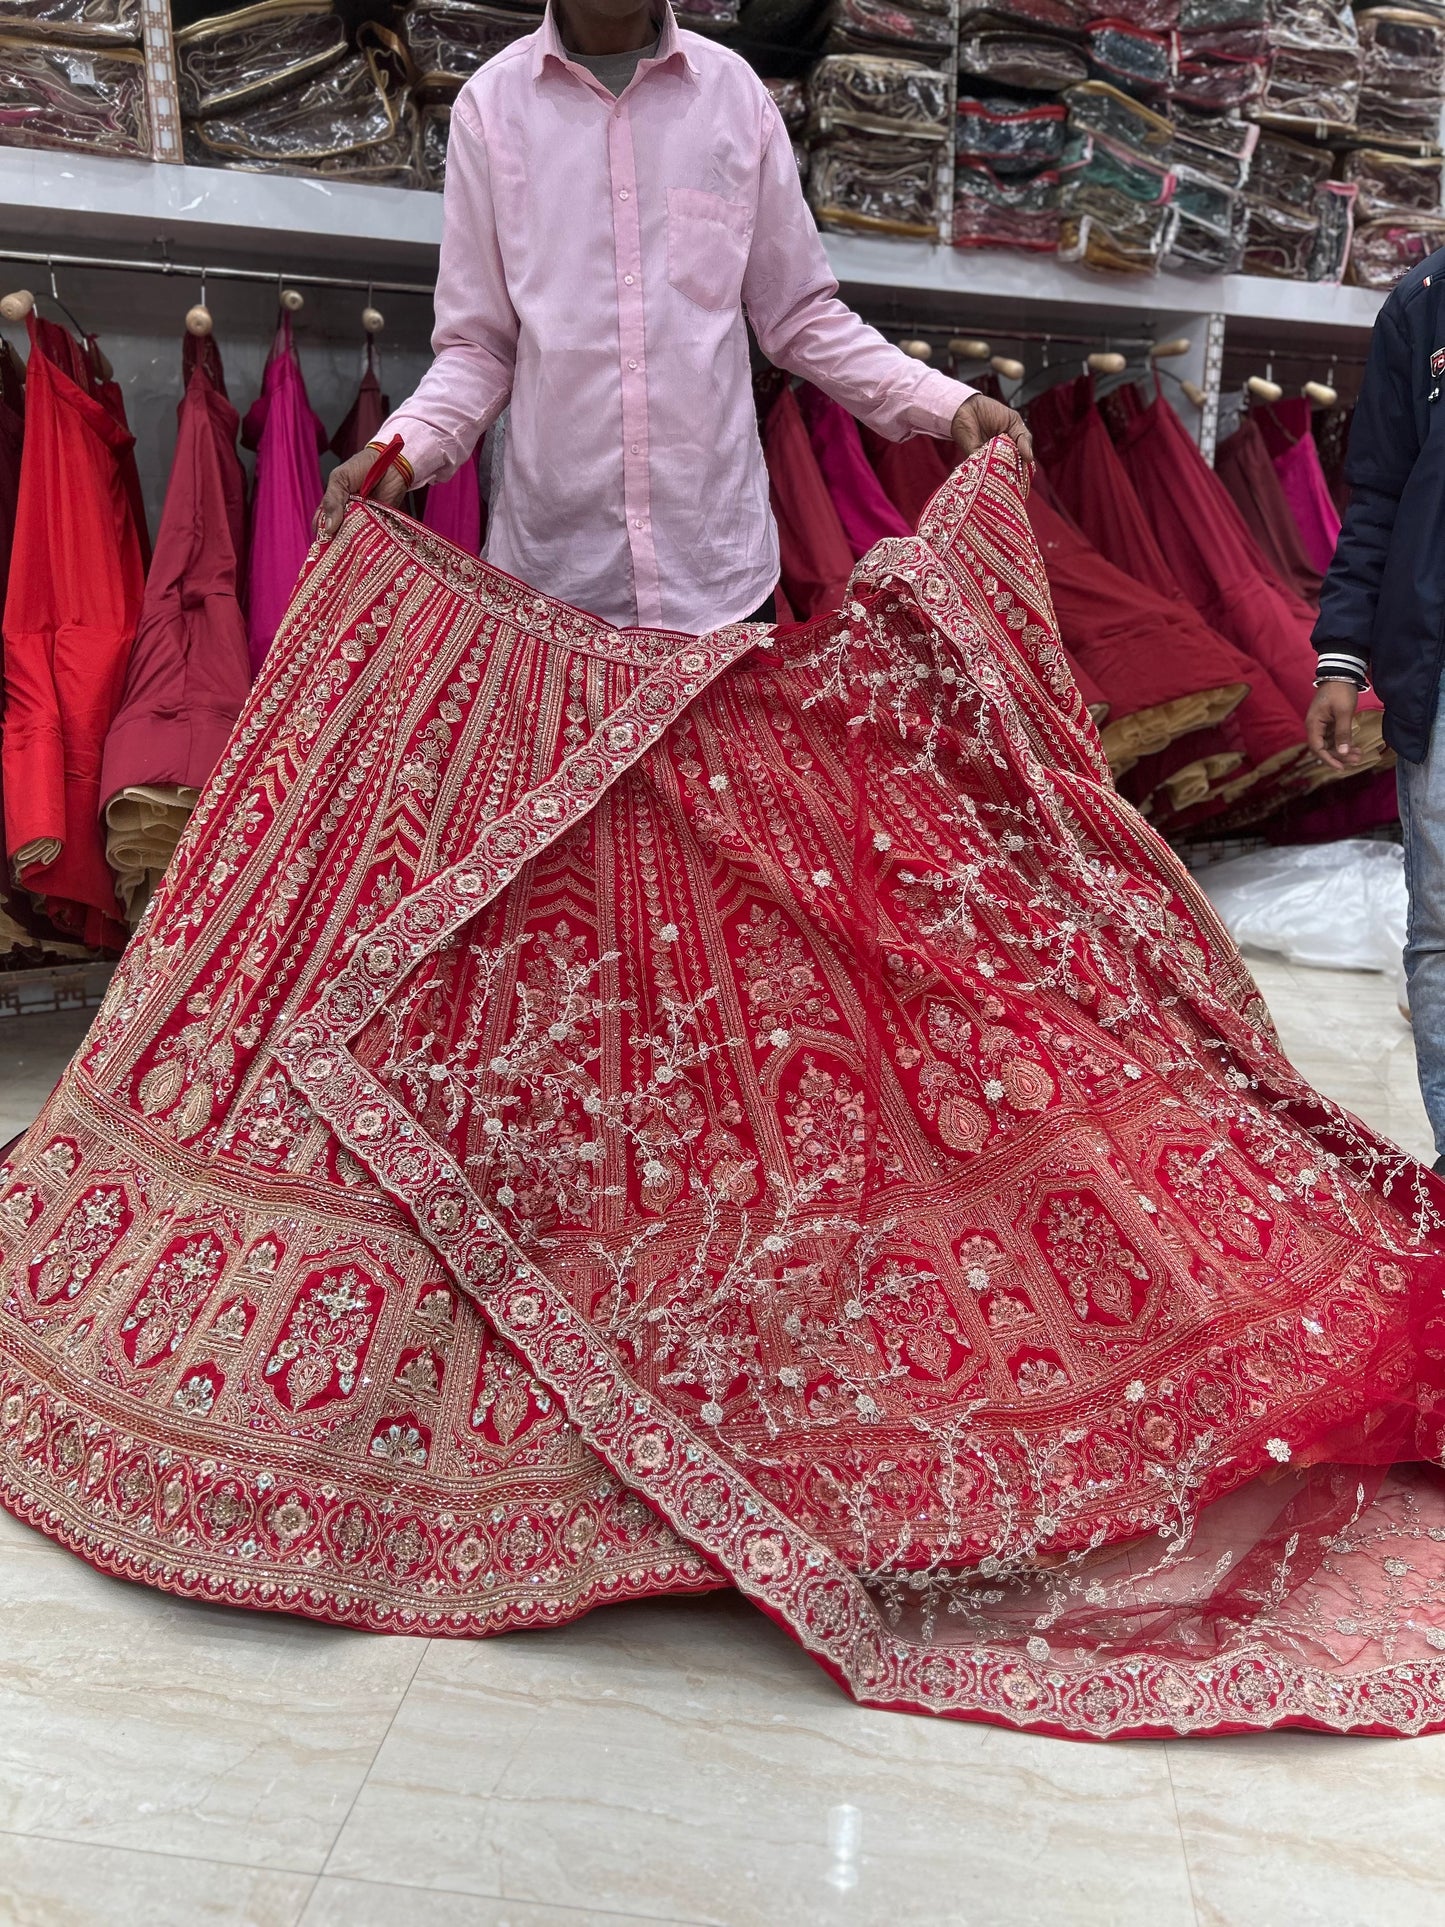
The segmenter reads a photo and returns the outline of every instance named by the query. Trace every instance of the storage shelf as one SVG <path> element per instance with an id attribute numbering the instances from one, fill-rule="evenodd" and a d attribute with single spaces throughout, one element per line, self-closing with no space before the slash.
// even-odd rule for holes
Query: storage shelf
<path id="1" fill-rule="evenodd" d="M 177 259 L 356 272 L 425 275 L 433 271 L 441 232 L 441 196 L 413 190 L 0 147 L 0 239 L 14 246 L 131 250 L 157 254 L 165 243 Z M 1123 316 L 1219 313 L 1238 322 L 1329 330 L 1367 329 L 1384 297 L 1365 290 L 1246 277 L 1106 277 L 1045 257 L 1004 251 L 964 252 L 920 242 L 831 234 L 824 238 L 834 271 L 847 289 L 905 312 L 909 308 L 995 324 L 1027 314 L 1034 321 L 1082 307 Z"/>

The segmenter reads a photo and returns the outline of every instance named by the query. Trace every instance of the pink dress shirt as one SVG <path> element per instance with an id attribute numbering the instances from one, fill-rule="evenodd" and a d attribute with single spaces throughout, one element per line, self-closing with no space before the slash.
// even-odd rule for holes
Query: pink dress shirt
<path id="1" fill-rule="evenodd" d="M 769 360 L 808 379 L 892 441 L 918 431 L 946 437 L 957 408 L 974 391 L 905 356 L 843 304 L 801 189 L 788 135 L 767 90 L 737 54 L 679 28 L 664 3 L 658 48 L 617 99 L 565 53 L 550 11 L 540 29 L 497 55 L 463 88 L 452 113 L 431 370 L 380 435 L 400 434 L 420 485 L 447 478 L 468 458 L 480 435 L 511 401 L 500 489 L 490 508 L 487 557 L 500 568 L 611 623 L 701 631 L 752 614 L 778 582 L 778 548 L 753 403 L 745 311 Z"/>

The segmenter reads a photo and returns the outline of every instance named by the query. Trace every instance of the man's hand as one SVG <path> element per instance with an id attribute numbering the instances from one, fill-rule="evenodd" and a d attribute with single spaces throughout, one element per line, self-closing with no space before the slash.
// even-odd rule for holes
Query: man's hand
<path id="1" fill-rule="evenodd" d="M 1311 751 L 1328 766 L 1337 771 L 1345 771 L 1360 762 L 1360 753 L 1352 740 L 1352 728 L 1360 693 L 1353 683 L 1345 679 L 1331 679 L 1321 683 L 1316 690 L 1305 719 L 1307 739 Z"/>
<path id="2" fill-rule="evenodd" d="M 336 467 L 329 478 L 314 524 L 316 538 L 328 543 L 340 528 L 348 502 L 356 495 L 380 457 L 374 448 L 366 448 Z M 408 484 L 401 469 L 393 463 L 380 479 L 371 497 L 386 507 L 398 506 L 407 494 Z"/>
<path id="3" fill-rule="evenodd" d="M 1013 441 L 1025 463 L 1032 464 L 1034 457 L 1030 433 L 1022 417 L 1002 402 L 978 393 L 961 404 L 954 417 L 951 427 L 952 440 L 965 456 L 971 455 L 997 435 L 1006 435 Z"/>

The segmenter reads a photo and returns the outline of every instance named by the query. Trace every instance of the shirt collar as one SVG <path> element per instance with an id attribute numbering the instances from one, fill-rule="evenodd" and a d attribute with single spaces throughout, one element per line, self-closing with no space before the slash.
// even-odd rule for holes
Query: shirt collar
<path id="1" fill-rule="evenodd" d="M 697 75 L 696 65 L 681 36 L 670 0 L 654 0 L 654 14 L 659 26 L 658 48 L 648 66 L 659 67 L 669 63 L 679 67 L 695 79 Z M 537 36 L 533 62 L 533 78 L 540 78 L 549 59 L 576 71 L 563 44 L 553 7 L 549 4 Z"/>

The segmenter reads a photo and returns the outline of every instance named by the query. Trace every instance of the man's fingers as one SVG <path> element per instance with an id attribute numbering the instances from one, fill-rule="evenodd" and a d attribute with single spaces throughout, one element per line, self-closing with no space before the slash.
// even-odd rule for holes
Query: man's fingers
<path id="1" fill-rule="evenodd" d="M 1024 461 L 1031 464 L 1034 459 L 1033 445 L 1030 432 L 1022 417 L 1016 414 L 1012 418 L 1008 431 Z"/>

